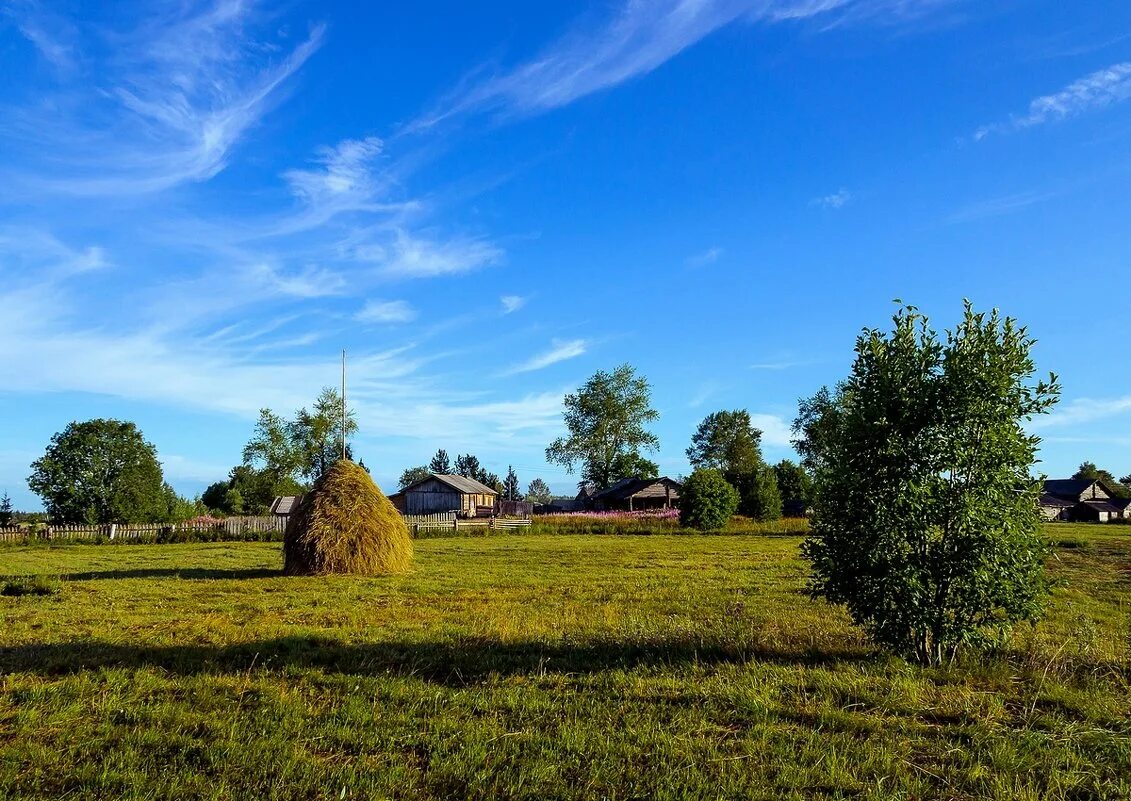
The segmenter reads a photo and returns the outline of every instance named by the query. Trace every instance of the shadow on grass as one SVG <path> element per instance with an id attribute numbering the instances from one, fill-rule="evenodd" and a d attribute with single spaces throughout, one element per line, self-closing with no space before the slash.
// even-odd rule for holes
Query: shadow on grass
<path id="1" fill-rule="evenodd" d="M 59 578 L 69 581 L 81 581 L 119 579 L 177 578 L 195 580 L 207 580 L 226 579 L 237 580 L 280 577 L 284 575 L 281 569 L 239 569 L 177 568 L 139 568 L 129 569 L 85 572 L 65 574 Z"/>
<path id="2" fill-rule="evenodd" d="M 316 669 L 330 673 L 413 677 L 443 685 L 464 686 L 494 676 L 560 674 L 587 674 L 644 667 L 710 666 L 754 662 L 812 666 L 876 661 L 875 653 L 856 642 L 828 643 L 823 649 L 790 651 L 767 645 L 704 641 L 699 638 L 660 638 L 644 641 L 601 639 L 578 643 L 536 641 L 507 641 L 482 637 L 440 641 L 395 640 L 358 644 L 311 636 L 293 636 L 228 645 L 143 646 L 92 641 L 81 641 L 0 647 L 0 674 L 21 673 L 57 675 L 112 668 L 156 668 L 178 675 L 247 673 L 252 670 L 272 671 Z"/>

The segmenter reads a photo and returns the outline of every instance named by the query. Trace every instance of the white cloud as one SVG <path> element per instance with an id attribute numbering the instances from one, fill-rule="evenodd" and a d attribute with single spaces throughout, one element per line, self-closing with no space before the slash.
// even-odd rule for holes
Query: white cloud
<path id="1" fill-rule="evenodd" d="M 1011 195 L 983 200 L 968 204 L 955 212 L 948 218 L 948 222 L 955 223 L 976 221 L 1005 215 L 1048 200 L 1054 197 L 1054 193 L 1046 192 L 1024 192 Z"/>
<path id="2" fill-rule="evenodd" d="M 249 277 L 271 294 L 301 298 L 318 298 L 342 294 L 346 286 L 345 279 L 334 271 L 315 266 L 309 266 L 287 273 L 268 263 L 259 263 L 250 268 Z"/>
<path id="3" fill-rule="evenodd" d="M 458 237 L 444 241 L 426 238 L 399 228 L 390 247 L 382 271 L 386 276 L 401 278 L 423 278 L 464 273 L 496 263 L 503 257 L 503 251 L 492 243 L 480 238 Z"/>
<path id="4" fill-rule="evenodd" d="M 509 369 L 506 373 L 507 375 L 536 371 L 557 363 L 583 355 L 587 351 L 588 343 L 585 339 L 561 340 L 554 339 L 550 349 L 531 358 L 524 362 Z"/>
<path id="5" fill-rule="evenodd" d="M 516 295 L 507 295 L 500 298 L 504 314 L 510 314 L 522 308 L 527 302 L 527 298 Z"/>
<path id="6" fill-rule="evenodd" d="M 778 415 L 766 414 L 751 414 L 751 420 L 754 427 L 762 431 L 762 443 L 774 447 L 790 447 L 793 436 L 791 424 Z"/>
<path id="7" fill-rule="evenodd" d="M 694 268 L 701 268 L 717 262 L 724 251 L 721 247 L 713 246 L 702 252 L 687 258 L 685 262 L 687 266 Z"/>
<path id="8" fill-rule="evenodd" d="M 853 198 L 853 194 L 845 188 L 841 188 L 836 192 L 813 199 L 810 203 L 811 206 L 816 206 L 829 209 L 840 209 L 850 202 Z"/>
<path id="9" fill-rule="evenodd" d="M 417 311 L 406 301 L 402 300 L 389 301 L 369 300 L 355 318 L 360 322 L 378 324 L 391 324 L 412 322 L 418 315 Z"/>
<path id="10" fill-rule="evenodd" d="M 1050 414 L 1033 419 L 1028 428 L 1035 429 L 1069 426 L 1092 422 L 1131 413 L 1131 395 L 1121 397 L 1104 399 L 1078 398 L 1057 407 Z"/>
<path id="11" fill-rule="evenodd" d="M 749 368 L 753 370 L 779 371 L 789 369 L 795 367 L 804 365 L 806 362 L 794 361 L 776 361 L 774 362 L 762 362 L 749 365 Z"/>
<path id="12" fill-rule="evenodd" d="M 596 28 L 577 27 L 532 59 L 512 69 L 478 81 L 469 79 L 433 111 L 410 125 L 410 129 L 425 129 L 453 116 L 479 111 L 497 112 L 504 115 L 529 115 L 568 105 L 578 99 L 647 74 L 712 33 L 736 21 L 775 23 L 826 16 L 832 22 L 855 18 L 863 20 L 906 19 L 925 8 L 948 4 L 951 0 L 655 0 L 651 2 L 624 0 L 612 15 Z M 842 16 L 833 20 L 834 11 Z"/>
<path id="13" fill-rule="evenodd" d="M 124 34 L 101 34 L 111 41 L 98 43 L 115 54 L 98 62 L 98 82 L 85 77 L 59 98 L 48 98 L 42 110 L 18 113 L 18 124 L 36 144 L 31 157 L 38 157 L 42 172 L 33 179 L 21 178 L 22 185 L 77 195 L 124 195 L 156 192 L 182 183 L 206 181 L 226 167 L 231 150 L 276 102 L 282 86 L 321 45 L 324 29 L 316 26 L 307 37 L 275 61 L 267 55 L 280 50 L 278 43 L 253 39 L 248 32 L 257 20 L 252 5 L 233 1 L 211 3 L 200 10 L 184 6 Z"/>
<path id="14" fill-rule="evenodd" d="M 1007 133 L 1077 116 L 1084 113 L 1131 99 L 1131 62 L 1121 62 L 1094 72 L 1074 82 L 1058 92 L 1031 100 L 1027 114 L 1011 118 L 1009 122 L 986 125 L 976 131 L 973 138 L 977 141 L 995 133 Z"/>

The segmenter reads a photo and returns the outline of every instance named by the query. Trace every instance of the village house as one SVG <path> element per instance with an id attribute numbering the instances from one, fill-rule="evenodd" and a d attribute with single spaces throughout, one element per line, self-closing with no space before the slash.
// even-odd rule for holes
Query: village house
<path id="1" fill-rule="evenodd" d="M 1119 498 L 1101 480 L 1085 479 L 1051 479 L 1044 482 L 1040 499 L 1040 506 L 1043 518 L 1050 521 L 1095 522 L 1108 522 L 1112 520 L 1131 518 L 1131 499 Z"/>
<path id="2" fill-rule="evenodd" d="M 678 505 L 681 487 L 679 483 L 667 477 L 650 479 L 626 478 L 615 483 L 606 489 L 595 493 L 586 499 L 589 506 L 599 511 L 621 510 L 626 511 L 637 511 L 672 508 Z"/>
<path id="3" fill-rule="evenodd" d="M 432 474 L 390 495 L 389 499 L 399 511 L 406 515 L 420 515 L 451 512 L 467 517 L 477 516 L 483 509 L 488 514 L 493 514 L 498 496 L 495 490 L 473 479 L 462 476 L 449 474 Z"/>

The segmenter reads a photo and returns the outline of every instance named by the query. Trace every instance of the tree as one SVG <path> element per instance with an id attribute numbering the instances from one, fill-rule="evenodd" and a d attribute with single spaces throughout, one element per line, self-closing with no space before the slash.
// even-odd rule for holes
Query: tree
<path id="1" fill-rule="evenodd" d="M 146 441 L 134 423 L 109 419 L 94 419 L 82 423 L 72 422 L 61 432 L 53 436 L 44 456 L 34 462 L 28 485 L 41 498 L 52 520 L 65 523 L 160 522 L 167 514 L 165 486 L 154 446 Z"/>
<path id="2" fill-rule="evenodd" d="M 455 464 L 455 474 L 468 478 L 477 480 L 484 472 L 480 465 L 478 458 L 471 454 L 465 455 L 458 455 Z"/>
<path id="3" fill-rule="evenodd" d="M 6 526 L 11 525 L 13 518 L 13 511 L 10 497 L 6 491 L 0 499 L 0 526 Z"/>
<path id="4" fill-rule="evenodd" d="M 690 463 L 696 469 L 718 469 L 727 481 L 738 490 L 740 497 L 739 511 L 743 514 L 759 520 L 773 520 L 781 517 L 782 503 L 774 473 L 763 462 L 760 445 L 762 432 L 754 427 L 748 410 L 716 411 L 706 417 L 699 425 L 686 452 Z"/>
<path id="5" fill-rule="evenodd" d="M 619 478 L 635 477 L 640 478 L 659 478 L 659 465 L 635 452 L 629 452 L 617 456 L 613 461 L 610 474 Z"/>
<path id="6" fill-rule="evenodd" d="M 338 391 L 331 387 L 324 387 L 313 405 L 313 410 L 300 409 L 296 414 L 295 420 L 288 425 L 287 430 L 297 457 L 300 471 L 308 480 L 313 481 L 320 477 L 339 459 L 343 457 L 343 435 L 342 398 Z M 344 421 L 345 458 L 350 458 L 349 441 L 356 432 L 358 427 L 354 414 L 348 411 Z"/>
<path id="7" fill-rule="evenodd" d="M 1126 486 L 1129 482 L 1121 480 L 1116 480 L 1115 476 L 1107 470 L 1100 468 L 1093 462 L 1083 462 L 1072 477 L 1076 479 L 1097 480 L 1102 482 L 1111 490 L 1113 495 L 1120 498 L 1131 497 L 1131 487 Z"/>
<path id="8" fill-rule="evenodd" d="M 634 475 L 623 471 L 627 468 L 640 466 L 642 450 L 653 451 L 659 447 L 658 439 L 646 426 L 658 418 L 658 413 L 651 408 L 651 388 L 645 378 L 637 376 L 633 367 L 626 364 L 609 373 L 599 370 L 575 393 L 568 394 L 564 400 L 564 421 L 568 435 L 553 442 L 546 450 L 546 461 L 564 466 L 571 474 L 578 463 L 582 466 L 581 477 L 584 482 L 591 482 L 599 489 L 605 489 L 617 480 Z"/>
<path id="9" fill-rule="evenodd" d="M 443 449 L 438 449 L 436 453 L 433 457 L 429 465 L 429 469 L 432 473 L 439 474 L 451 474 L 452 469 L 448 453 Z"/>
<path id="10" fill-rule="evenodd" d="M 399 482 L 399 488 L 403 489 L 419 481 L 429 478 L 432 474 L 428 467 L 420 466 L 406 469 L 401 475 Z"/>
<path id="11" fill-rule="evenodd" d="M 967 302 L 962 322 L 942 340 L 913 306 L 898 310 L 891 333 L 865 329 L 858 340 L 852 374 L 832 393 L 819 394 L 803 405 L 795 427 L 808 463 L 814 467 L 814 515 L 803 553 L 812 566 L 810 593 L 847 608 L 855 622 L 881 644 L 924 662 L 937 663 L 963 649 L 1001 642 L 1015 621 L 1037 619 L 1047 592 L 1038 505 L 1040 483 L 1030 478 L 1039 439 L 1027 434 L 1022 423 L 1048 410 L 1060 395 L 1055 376 L 1033 383 L 1032 338 L 1012 318 L 975 313 Z"/>
<path id="12" fill-rule="evenodd" d="M 780 495 L 784 503 L 800 507 L 807 507 L 810 501 L 811 485 L 811 479 L 804 467 L 788 459 L 784 459 L 773 467 Z"/>
<path id="13" fill-rule="evenodd" d="M 504 488 L 502 494 L 505 499 L 511 501 L 516 501 L 521 499 L 521 492 L 519 480 L 512 466 L 508 466 L 508 472 L 503 484 Z"/>
<path id="14" fill-rule="evenodd" d="M 552 499 L 552 493 L 550 488 L 547 483 L 540 478 L 536 478 L 529 483 L 525 500 L 532 503 L 539 504 L 548 504 Z"/>
<path id="15" fill-rule="evenodd" d="M 263 465 L 260 469 L 274 481 L 280 481 L 285 478 L 295 478 L 303 464 L 303 456 L 291 435 L 291 426 L 284 418 L 268 409 L 261 409 L 252 438 L 245 446 L 243 452 L 243 458 L 245 466 Z"/>
<path id="16" fill-rule="evenodd" d="M 684 481 L 680 497 L 680 521 L 682 526 L 705 531 L 718 530 L 725 526 L 737 510 L 739 502 L 739 492 L 727 482 L 720 470 L 700 468 L 696 470 Z"/>
<path id="17" fill-rule="evenodd" d="M 215 482 L 207 487 L 201 495 L 201 501 L 208 509 L 218 511 L 227 511 L 225 507 L 225 499 L 231 485 L 228 480 Z"/>

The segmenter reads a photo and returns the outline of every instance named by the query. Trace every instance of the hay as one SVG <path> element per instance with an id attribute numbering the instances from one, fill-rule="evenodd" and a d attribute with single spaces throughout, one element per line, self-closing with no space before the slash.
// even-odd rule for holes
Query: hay
<path id="1" fill-rule="evenodd" d="M 284 538 L 284 573 L 291 575 L 309 575 L 338 573 L 382 575 L 406 572 L 411 567 L 412 545 L 408 529 L 402 517 L 373 481 L 367 471 L 351 461 L 339 460 L 315 484 L 311 492 L 304 496 L 299 508 L 290 515 Z"/>

